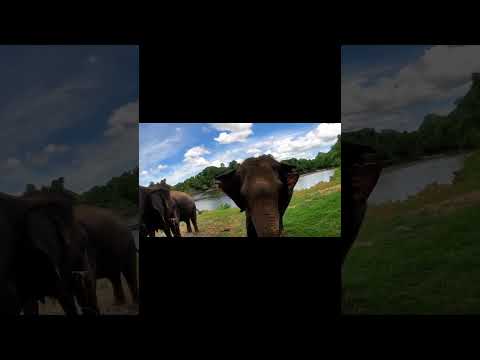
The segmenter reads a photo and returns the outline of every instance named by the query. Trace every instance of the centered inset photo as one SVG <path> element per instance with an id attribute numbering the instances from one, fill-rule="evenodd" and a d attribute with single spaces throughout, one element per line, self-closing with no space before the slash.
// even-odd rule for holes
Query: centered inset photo
<path id="1" fill-rule="evenodd" d="M 140 231 L 143 236 L 164 237 L 339 237 L 341 233 L 341 123 L 199 123 L 175 124 L 159 123 L 139 123 L 139 155 Z"/>

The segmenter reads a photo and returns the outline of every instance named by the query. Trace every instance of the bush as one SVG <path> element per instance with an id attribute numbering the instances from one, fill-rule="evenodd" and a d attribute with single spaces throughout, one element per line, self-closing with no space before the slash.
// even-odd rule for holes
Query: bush
<path id="1" fill-rule="evenodd" d="M 231 205 L 226 203 L 224 203 L 220 205 L 218 209 L 227 209 L 231 208 Z"/>

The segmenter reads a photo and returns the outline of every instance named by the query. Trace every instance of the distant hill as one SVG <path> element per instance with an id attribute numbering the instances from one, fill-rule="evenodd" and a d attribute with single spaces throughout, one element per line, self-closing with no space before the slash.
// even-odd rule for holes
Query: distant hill
<path id="1" fill-rule="evenodd" d="M 472 74 L 472 87 L 465 96 L 457 100 L 455 109 L 446 116 L 431 114 L 426 115 L 418 130 L 411 132 L 401 132 L 393 130 L 383 130 L 378 132 L 368 128 L 343 134 L 344 141 L 354 142 L 372 147 L 389 159 L 398 162 L 416 159 L 425 155 L 430 155 L 452 151 L 464 151 L 480 147 L 480 78 L 479 74 Z"/>

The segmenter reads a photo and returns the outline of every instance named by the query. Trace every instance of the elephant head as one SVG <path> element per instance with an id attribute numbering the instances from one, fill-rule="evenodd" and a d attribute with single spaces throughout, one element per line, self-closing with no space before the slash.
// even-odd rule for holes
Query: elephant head
<path id="1" fill-rule="evenodd" d="M 171 230 L 175 236 L 180 236 L 179 233 L 178 217 L 176 215 L 176 205 L 170 195 L 171 186 L 164 184 L 160 184 L 150 188 L 140 187 L 140 201 L 141 207 L 140 211 L 141 215 L 141 226 L 144 234 L 152 234 L 155 230 L 159 228 L 164 230 L 167 237 L 171 237 Z"/>
<path id="2" fill-rule="evenodd" d="M 348 204 L 345 207 L 346 220 L 352 225 L 347 228 L 347 232 L 343 238 L 344 244 L 342 251 L 342 261 L 344 260 L 349 250 L 357 236 L 361 227 L 367 208 L 367 200 L 377 183 L 383 168 L 390 165 L 391 161 L 387 159 L 372 148 L 368 146 L 346 142 L 344 141 L 342 145 L 344 156 L 343 166 L 344 178 L 349 180 L 345 183 Z"/>
<path id="3" fill-rule="evenodd" d="M 177 213 L 178 212 L 176 202 L 172 199 L 170 191 L 171 187 L 165 184 L 162 184 L 152 189 L 150 194 L 152 206 L 162 218 L 164 223 L 166 227 L 170 229 L 174 235 L 180 237 L 179 222 L 179 217 Z"/>
<path id="4" fill-rule="evenodd" d="M 248 158 L 236 169 L 220 175 L 216 177 L 217 184 L 236 204 L 241 210 L 246 212 L 247 232 L 249 237 L 270 237 L 279 236 L 283 228 L 283 216 L 290 202 L 294 187 L 298 181 L 299 175 L 295 170 L 294 166 L 279 162 L 269 155 L 264 155 L 257 158 Z"/>

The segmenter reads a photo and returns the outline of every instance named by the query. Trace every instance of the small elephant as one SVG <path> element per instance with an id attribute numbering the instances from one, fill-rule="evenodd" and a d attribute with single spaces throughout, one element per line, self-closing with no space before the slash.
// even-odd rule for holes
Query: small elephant
<path id="1" fill-rule="evenodd" d="M 283 230 L 283 216 L 290 202 L 294 188 L 299 178 L 299 174 L 295 171 L 295 167 L 275 160 L 271 155 L 263 155 L 257 158 L 248 158 L 236 169 L 227 172 L 216 177 L 217 184 L 236 204 L 240 209 L 246 213 L 246 227 L 248 237 L 274 237 L 279 236 Z"/>
<path id="2" fill-rule="evenodd" d="M 180 234 L 179 227 L 179 223 L 182 221 L 186 223 L 188 232 L 191 233 L 192 229 L 190 222 L 194 225 L 195 232 L 199 232 L 197 224 L 197 211 L 195 203 L 192 197 L 184 192 L 176 191 L 170 191 L 170 198 L 174 205 L 169 205 L 172 207 L 174 214 L 176 231 Z"/>
<path id="3" fill-rule="evenodd" d="M 85 229 L 87 235 L 89 247 L 94 255 L 92 257 L 92 265 L 95 270 L 95 279 L 108 278 L 112 283 L 114 294 L 115 304 L 124 304 L 126 301 L 121 281 L 121 274 L 125 277 L 134 302 L 138 303 L 137 249 L 135 245 L 134 237 L 126 224 L 118 218 L 110 211 L 106 209 L 87 205 L 79 205 L 74 208 L 74 214 L 75 218 Z"/>

